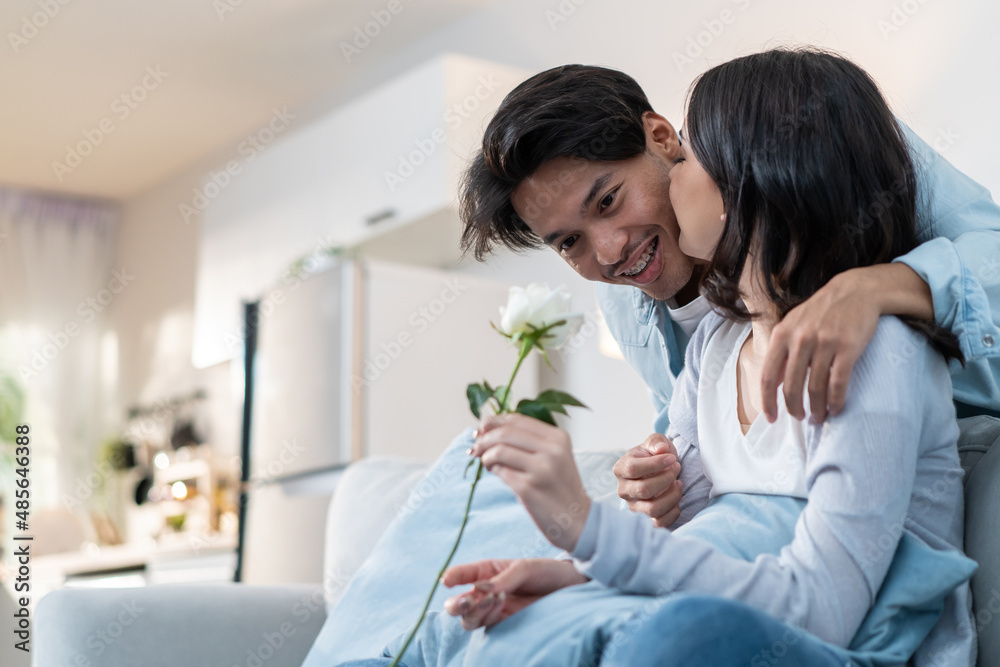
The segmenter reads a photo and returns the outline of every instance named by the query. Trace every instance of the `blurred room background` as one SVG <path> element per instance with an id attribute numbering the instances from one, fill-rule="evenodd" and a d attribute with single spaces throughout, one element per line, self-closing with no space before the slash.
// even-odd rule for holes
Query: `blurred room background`
<path id="1" fill-rule="evenodd" d="M 566 388 L 592 408 L 564 422 L 579 449 L 619 449 L 638 444 L 650 432 L 652 409 L 645 389 L 604 331 L 593 289 L 549 251 L 497 257 L 481 265 L 457 252 L 456 181 L 491 112 L 512 87 L 534 73 L 566 62 L 621 68 L 641 82 L 656 109 L 680 126 L 687 87 L 704 69 L 736 56 L 774 46 L 811 44 L 850 55 L 878 80 L 898 116 L 950 161 L 995 193 L 1000 185 L 998 107 L 1000 4 L 983 0 L 710 1 L 606 0 L 357 0 L 353 2 L 208 0 L 162 2 L 10 0 L 0 8 L 6 43 L 0 54 L 0 402 L 3 565 L 9 568 L 14 522 L 12 423 L 30 424 L 34 597 L 59 586 L 125 586 L 187 581 L 319 582 L 324 511 L 344 463 L 370 455 L 432 460 L 461 429 L 474 423 L 463 400 L 465 384 L 484 378 L 500 383 L 514 356 L 489 326 L 510 284 L 566 283 L 588 324 L 552 362 L 523 372 L 522 389 Z M 1000 258 L 982 269 L 1000 274 Z"/>

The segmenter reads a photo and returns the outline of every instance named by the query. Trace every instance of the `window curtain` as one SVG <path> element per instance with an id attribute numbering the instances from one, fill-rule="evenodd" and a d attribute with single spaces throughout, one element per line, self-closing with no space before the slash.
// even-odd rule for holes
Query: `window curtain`
<path id="1" fill-rule="evenodd" d="M 128 288 L 128 280 L 112 267 L 118 208 L 109 202 L 68 198 L 0 188 L 0 375 L 12 379 L 24 398 L 23 421 L 31 427 L 31 495 L 33 512 L 66 503 L 66 499 L 92 494 L 97 447 L 106 433 L 111 399 L 108 368 L 116 365 L 116 346 L 108 344 L 107 313 L 119 293 Z M 12 493 L 4 494 L 5 554 L 9 554 L 13 512 Z M 0 462 L 0 474 L 5 475 L 2 489 L 12 489 L 10 458 Z"/>

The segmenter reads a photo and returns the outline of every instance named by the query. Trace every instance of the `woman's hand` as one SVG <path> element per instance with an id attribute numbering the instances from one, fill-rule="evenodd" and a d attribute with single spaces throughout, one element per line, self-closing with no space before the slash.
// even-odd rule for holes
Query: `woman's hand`
<path id="1" fill-rule="evenodd" d="M 565 587 L 587 582 L 588 578 L 578 572 L 571 562 L 551 559 L 493 559 L 450 567 L 442 577 L 442 583 L 448 587 L 466 584 L 474 584 L 473 588 L 466 592 L 446 600 L 444 608 L 450 615 L 462 617 L 462 625 L 467 630 L 492 626 L 548 594 Z"/>
<path id="2" fill-rule="evenodd" d="M 618 482 L 618 496 L 627 501 L 629 509 L 634 512 L 648 515 L 656 527 L 670 527 L 680 515 L 679 504 L 682 492 L 682 484 L 678 477 L 680 469 L 676 450 L 670 440 L 663 434 L 653 433 L 640 445 L 632 448 L 616 462 L 613 470 Z"/>
<path id="3" fill-rule="evenodd" d="M 484 466 L 503 480 L 519 498 L 539 528 L 554 545 L 567 551 L 573 550 L 586 522 L 591 502 L 585 490 L 573 457 L 570 437 L 566 431 L 536 419 L 515 413 L 487 417 L 481 421 L 475 443 L 469 452 L 474 456 L 480 457 Z"/>

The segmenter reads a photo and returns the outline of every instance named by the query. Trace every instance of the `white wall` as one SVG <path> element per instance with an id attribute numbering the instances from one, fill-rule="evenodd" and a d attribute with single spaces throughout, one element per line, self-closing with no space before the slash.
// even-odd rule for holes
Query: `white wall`
<path id="1" fill-rule="evenodd" d="M 993 120 L 1000 103 L 1000 51 L 996 44 L 996 26 L 1000 24 L 1000 4 L 987 0 L 842 0 L 835 3 L 816 0 L 715 0 L 710 2 L 581 0 L 509 0 L 441 29 L 410 49 L 368 62 L 376 76 L 385 76 L 440 50 L 451 50 L 536 71 L 572 61 L 618 68 L 634 76 L 647 92 L 655 108 L 675 122 L 680 120 L 688 85 L 702 71 L 731 58 L 770 47 L 795 44 L 810 44 L 843 52 L 869 71 L 879 82 L 900 116 L 928 141 L 949 129 L 958 137 L 946 151 L 947 158 L 995 192 L 1000 185 L 1000 168 L 989 149 L 1000 145 L 1000 129 Z M 676 61 L 693 42 L 701 51 L 690 63 Z M 711 25 L 728 10 L 731 23 Z M 709 26 L 721 34 L 712 36 Z"/>
<path id="2" fill-rule="evenodd" d="M 178 211 L 179 202 L 190 202 L 193 188 L 200 186 L 202 175 L 216 164 L 217 159 L 209 158 L 124 203 L 116 256 L 135 276 L 133 284 L 114 302 L 110 315 L 111 325 L 117 334 L 119 353 L 121 415 L 124 409 L 135 404 L 153 405 L 176 396 L 189 394 L 197 389 L 205 389 L 208 395 L 204 409 L 213 429 L 207 434 L 217 454 L 229 458 L 238 454 L 241 388 L 228 363 L 199 371 L 191 363 L 194 288 L 198 235 L 197 221 L 187 224 Z"/>
<path id="3" fill-rule="evenodd" d="M 721 0 L 702 3 L 653 0 L 509 0 L 447 26 L 405 50 L 382 54 L 376 45 L 355 60 L 356 70 L 350 82 L 299 112 L 300 122 L 316 117 L 442 51 L 454 51 L 535 71 L 570 62 L 612 66 L 630 73 L 644 86 L 655 108 L 679 124 L 686 90 L 697 73 L 732 57 L 771 46 L 806 43 L 839 50 L 855 59 L 878 80 L 900 117 L 962 169 L 995 192 L 1000 188 L 1000 166 L 993 156 L 1000 143 L 1000 131 L 993 119 L 1000 106 L 1000 50 L 996 45 L 995 27 L 1000 24 L 1000 5 L 986 0 L 950 0 L 863 1 Z M 205 382 L 216 388 L 218 414 L 225 415 L 232 404 L 226 368 L 197 373 L 190 366 L 190 334 L 198 221 L 186 225 L 177 213 L 178 202 L 188 201 L 202 174 L 234 152 L 223 151 L 126 203 L 116 265 L 136 266 L 136 285 L 115 305 L 114 320 L 121 341 L 122 401 L 153 400 Z M 560 373 L 558 381 L 596 408 L 593 414 L 575 414 L 568 423 L 579 447 L 628 447 L 647 432 L 651 413 L 641 381 L 623 363 L 604 358 L 587 346 Z M 537 278 L 568 283 L 583 310 L 593 307 L 593 288 L 550 257 L 505 258 L 497 266 L 462 269 L 522 282 Z M 224 428 L 216 440 L 235 447 L 236 430 Z M 421 9 L 416 3 L 406 11 L 415 16 Z M 684 62 L 688 47 L 695 58 Z"/>

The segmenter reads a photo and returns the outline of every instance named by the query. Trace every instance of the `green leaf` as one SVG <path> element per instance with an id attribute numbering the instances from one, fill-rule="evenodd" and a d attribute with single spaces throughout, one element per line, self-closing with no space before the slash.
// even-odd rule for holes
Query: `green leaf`
<path id="1" fill-rule="evenodd" d="M 556 403 L 543 403 L 539 403 L 544 406 L 551 411 L 560 413 L 565 415 L 569 415 L 568 414 L 564 406 L 560 404 Z"/>
<path id="2" fill-rule="evenodd" d="M 501 412 L 503 411 L 504 407 L 501 403 L 501 401 L 504 397 L 507 385 L 500 385 L 493 389 L 493 396 L 498 406 L 498 411 Z"/>
<path id="3" fill-rule="evenodd" d="M 485 403 L 493 396 L 493 392 L 489 390 L 484 386 L 480 384 L 469 384 L 467 388 L 467 395 L 469 402 L 470 409 L 476 418 L 480 418 L 480 410 L 483 404 Z"/>
<path id="4" fill-rule="evenodd" d="M 575 406 L 587 408 L 584 404 L 570 394 L 556 390 L 552 389 L 541 392 L 535 400 L 541 403 L 548 404 L 554 404 Z"/>
<path id="5" fill-rule="evenodd" d="M 475 458 L 471 458 L 467 464 L 463 472 L 463 479 L 465 478 L 468 471 L 470 467 L 475 464 L 475 463 L 477 459 Z"/>
<path id="6" fill-rule="evenodd" d="M 540 403 L 528 399 L 524 399 L 519 402 L 515 411 L 521 414 L 538 419 L 554 426 L 557 425 L 549 407 Z"/>

